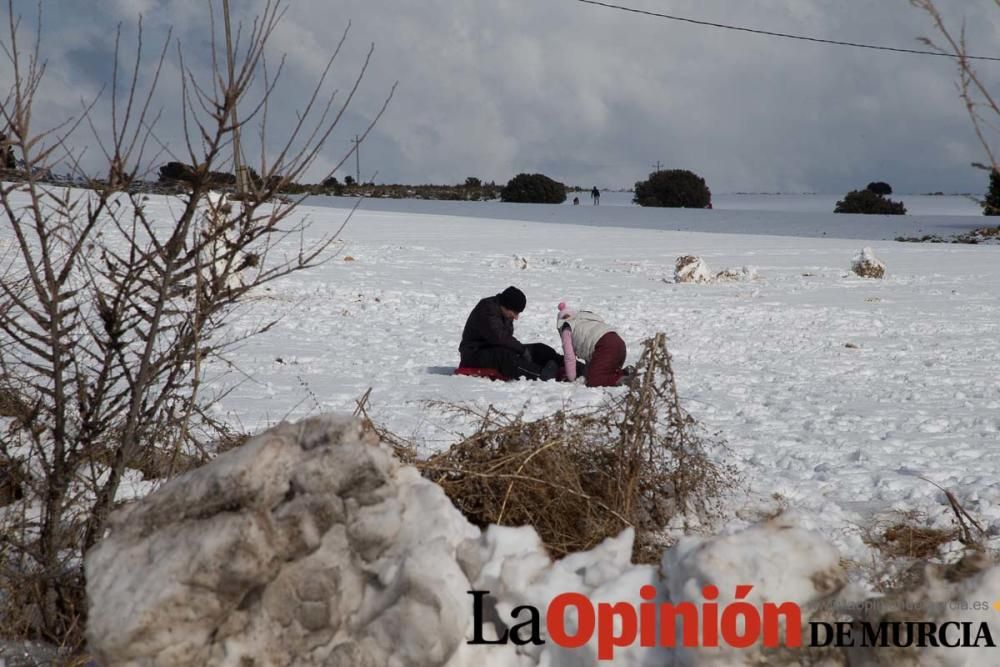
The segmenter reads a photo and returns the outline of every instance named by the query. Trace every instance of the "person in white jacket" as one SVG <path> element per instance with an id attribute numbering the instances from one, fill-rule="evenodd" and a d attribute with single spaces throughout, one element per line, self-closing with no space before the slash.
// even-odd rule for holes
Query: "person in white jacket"
<path id="1" fill-rule="evenodd" d="M 562 342 L 565 366 L 565 376 L 568 381 L 574 381 L 577 376 L 577 357 L 586 363 L 586 386 L 591 387 L 615 386 L 626 383 L 634 376 L 623 369 L 627 352 L 625 343 L 616 331 L 594 312 L 582 310 L 577 311 L 560 302 L 556 325 Z"/>

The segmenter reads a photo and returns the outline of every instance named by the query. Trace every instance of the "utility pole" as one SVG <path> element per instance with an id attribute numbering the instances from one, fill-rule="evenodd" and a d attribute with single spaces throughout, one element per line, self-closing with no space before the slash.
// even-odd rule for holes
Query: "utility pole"
<path id="1" fill-rule="evenodd" d="M 356 181 L 357 185 L 361 185 L 360 170 L 360 138 L 357 134 L 352 141 L 355 145 L 356 167 Z"/>
<path id="2" fill-rule="evenodd" d="M 236 98 L 232 99 L 231 120 L 233 127 L 233 155 L 234 171 L 237 192 L 241 195 L 246 195 L 249 189 L 249 180 L 247 170 L 242 161 L 239 133 Z M 234 57 L 232 43 L 229 4 L 229 0 L 223 0 L 223 5 L 227 58 L 229 92 L 234 92 Z"/>
<path id="3" fill-rule="evenodd" d="M 658 159 L 654 166 L 656 172 L 660 171 L 662 167 L 662 164 Z"/>

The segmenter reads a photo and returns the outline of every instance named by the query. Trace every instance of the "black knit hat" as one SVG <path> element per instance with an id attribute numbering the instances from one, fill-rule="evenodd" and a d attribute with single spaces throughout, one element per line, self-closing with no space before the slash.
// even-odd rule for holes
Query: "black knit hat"
<path id="1" fill-rule="evenodd" d="M 526 306 L 526 298 L 523 292 L 514 286 L 510 286 L 498 295 L 500 305 L 508 309 L 518 313 L 523 312 Z"/>

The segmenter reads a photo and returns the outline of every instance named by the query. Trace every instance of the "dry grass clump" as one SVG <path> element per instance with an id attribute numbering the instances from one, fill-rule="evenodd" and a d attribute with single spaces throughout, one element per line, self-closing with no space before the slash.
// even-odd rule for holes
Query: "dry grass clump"
<path id="1" fill-rule="evenodd" d="M 865 246 L 853 260 L 851 267 L 852 272 L 862 278 L 877 279 L 881 279 L 885 277 L 886 268 L 883 262 L 876 257 L 873 250 Z"/>
<path id="2" fill-rule="evenodd" d="M 923 512 L 914 510 L 903 512 L 894 512 L 879 518 L 863 529 L 862 538 L 867 545 L 875 549 L 888 562 L 901 559 L 908 560 L 933 560 L 943 557 L 942 547 L 956 541 L 973 548 L 980 544 L 972 535 L 965 535 L 960 525 L 944 528 L 932 527 L 930 518 Z"/>
<path id="3" fill-rule="evenodd" d="M 882 532 L 880 540 L 873 544 L 887 556 L 897 558 L 929 559 L 937 557 L 942 546 L 955 540 L 958 535 L 957 529 L 939 529 L 905 523 L 897 523 L 888 527 Z"/>
<path id="4" fill-rule="evenodd" d="M 940 561 L 944 556 L 943 547 L 959 537 L 957 529 L 931 528 L 929 516 L 914 510 L 905 512 L 896 512 L 880 517 L 862 528 L 862 540 L 873 549 L 870 563 L 858 563 L 859 568 L 872 583 L 875 590 L 886 594 L 912 587 L 918 581 L 920 573 L 929 561 Z"/>
<path id="5" fill-rule="evenodd" d="M 880 279 L 884 278 L 885 268 L 881 266 L 868 264 L 858 264 L 851 268 L 855 274 L 863 278 Z"/>
<path id="6" fill-rule="evenodd" d="M 464 515 L 475 525 L 532 525 L 554 557 L 588 549 L 630 525 L 638 533 L 632 559 L 640 563 L 657 561 L 664 541 L 660 532 L 674 516 L 697 517 L 701 522 L 717 514 L 717 499 L 734 477 L 731 470 L 712 461 L 706 451 L 707 439 L 680 406 L 664 334 L 659 334 L 645 342 L 636 381 L 624 396 L 613 398 L 596 408 L 575 412 L 561 411 L 536 421 L 525 421 L 520 414 L 507 414 L 491 408 L 482 413 L 463 406 L 452 406 L 479 421 L 475 432 L 448 450 L 415 463 L 425 476 L 439 484 Z"/>
<path id="7" fill-rule="evenodd" d="M 233 430 L 227 430 L 221 434 L 215 442 L 216 454 L 220 454 L 242 446 L 254 436 L 249 432 Z"/>
<path id="8" fill-rule="evenodd" d="M 949 528 L 930 527 L 930 518 L 924 513 L 915 510 L 897 513 L 877 521 L 862 530 L 862 540 L 877 551 L 879 557 L 873 556 L 870 568 L 870 576 L 877 590 L 884 592 L 904 589 L 920 577 L 923 570 L 928 563 L 954 560 L 956 550 L 946 553 L 943 548 L 956 541 L 962 545 L 959 551 L 963 559 L 982 556 L 996 561 L 997 553 L 989 553 L 986 544 L 986 533 L 979 521 L 968 512 L 951 491 L 926 478 L 920 478 L 935 486 L 943 493 L 954 516 L 953 526 Z"/>
<path id="9" fill-rule="evenodd" d="M 616 461 L 608 423 L 594 414 L 570 414 L 561 411 L 538 421 L 524 421 L 521 417 L 490 409 L 483 413 L 476 433 L 441 453 L 417 463 L 423 474 L 440 485 L 459 510 L 473 523 L 481 527 L 491 524 L 534 526 L 550 551 L 557 556 L 588 549 L 632 522 L 618 511 L 618 503 L 607 497 L 615 494 Z"/>

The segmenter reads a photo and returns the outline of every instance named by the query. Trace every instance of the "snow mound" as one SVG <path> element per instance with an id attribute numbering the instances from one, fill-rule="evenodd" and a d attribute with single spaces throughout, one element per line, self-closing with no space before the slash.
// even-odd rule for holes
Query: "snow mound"
<path id="1" fill-rule="evenodd" d="M 719 272 L 715 277 L 715 281 L 722 282 L 747 282 L 758 279 L 759 276 L 755 267 L 748 266 L 744 266 L 739 268 L 727 268 Z"/>
<path id="2" fill-rule="evenodd" d="M 755 280 L 759 277 L 756 268 L 749 266 L 744 266 L 737 268 L 727 268 L 717 273 L 713 273 L 704 259 L 700 257 L 687 255 L 678 257 L 675 264 L 675 273 L 674 278 L 676 283 L 703 283 L 726 282 L 745 282 Z"/>
<path id="3" fill-rule="evenodd" d="M 497 618 L 520 621 L 524 618 L 512 616 L 517 606 L 530 605 L 544 612 L 550 601 L 558 595 L 568 592 L 580 593 L 589 598 L 595 607 L 602 602 L 640 604 L 639 589 L 645 585 L 660 586 L 657 569 L 649 565 L 635 565 L 630 562 L 635 531 L 629 529 L 585 552 L 575 553 L 555 562 L 550 559 L 532 527 L 513 528 L 488 526 L 474 548 L 468 549 L 471 559 L 465 562 L 475 589 L 490 591 Z M 482 646 L 465 646 L 448 667 L 502 667 L 507 664 L 524 665 L 558 665 L 562 667 L 586 667 L 598 664 L 598 642 L 595 634 L 584 646 L 569 650 L 548 641 L 541 645 L 509 646 L 517 651 L 516 662 L 482 663 Z M 637 641 L 634 646 L 615 650 L 613 664 L 629 667 L 643 665 L 662 665 L 670 658 L 665 649 L 639 647 Z M 495 621 L 484 636 L 492 639 L 508 629 Z"/>
<path id="4" fill-rule="evenodd" d="M 707 283 L 712 281 L 714 276 L 705 260 L 697 256 L 686 255 L 677 258 L 675 265 L 675 282 L 680 283 Z"/>
<path id="5" fill-rule="evenodd" d="M 706 585 L 717 587 L 719 610 L 739 599 L 760 610 L 765 602 L 796 602 L 802 610 L 803 646 L 809 642 L 807 626 L 813 612 L 819 611 L 843 589 L 847 582 L 837 551 L 818 535 L 795 526 L 793 515 L 782 515 L 775 519 L 727 536 L 681 538 L 675 546 L 664 553 L 661 570 L 665 573 L 667 597 L 675 604 L 686 601 L 700 605 L 707 601 L 702 591 Z M 806 650 L 785 649 L 777 656 L 774 651 L 765 653 L 759 643 L 746 650 L 722 646 L 716 649 L 678 649 L 675 664 L 735 667 L 745 665 L 788 665 L 811 664 L 803 654 Z M 753 586 L 745 596 L 737 597 L 736 592 L 740 586 Z"/>
<path id="6" fill-rule="evenodd" d="M 146 498 L 114 514 L 109 535 L 87 555 L 86 566 L 90 619 L 87 631 L 90 647 L 100 664 L 215 665 L 444 664 L 463 640 L 469 623 L 468 581 L 456 562 L 457 545 L 479 534 L 450 503 L 440 488 L 420 477 L 415 469 L 402 466 L 354 420 L 320 416 L 295 424 L 282 424 L 199 469 L 176 478 Z"/>
<path id="7" fill-rule="evenodd" d="M 746 648 L 691 648 L 641 647 L 639 638 L 626 636 L 624 617 L 655 605 L 695 605 L 701 623 L 715 622 L 725 635 L 726 612 L 734 602 L 759 611 L 768 603 L 799 605 L 804 646 L 808 644 L 809 622 L 843 619 L 830 610 L 865 597 L 848 589 L 837 551 L 816 534 L 797 527 L 795 515 L 787 514 L 732 534 L 684 538 L 664 553 L 659 567 L 630 563 L 634 533 L 629 529 L 589 550 L 552 562 L 534 529 L 491 526 L 481 531 L 467 522 L 439 488 L 396 460 L 357 419 L 325 416 L 278 426 L 113 514 L 109 535 L 88 554 L 85 565 L 90 609 L 87 635 L 91 652 L 101 665 L 419 665 L 455 667 L 579 667 L 613 663 L 616 667 L 847 664 L 847 654 L 836 648 L 763 648 L 761 635 Z M 953 602 L 994 599 L 1000 584 L 1000 571 L 985 560 L 961 574 L 932 570 L 916 586 L 900 594 L 904 603 L 926 609 L 935 616 L 924 621 L 984 620 L 1000 635 L 1000 619 L 991 608 L 956 611 Z M 586 635 L 576 648 L 560 648 L 545 631 L 552 600 L 569 592 L 585 596 L 605 631 Z M 991 664 L 981 649 L 940 650 L 937 665 Z M 583 607 L 568 607 L 559 615 L 569 636 L 581 633 Z M 916 665 L 917 656 L 904 651 L 885 664 L 878 654 L 870 664 Z M 469 643 L 478 636 L 488 641 L 515 635 L 521 642 Z M 776 627 L 783 638 L 792 621 L 786 614 Z M 716 621 L 706 610 L 710 601 L 716 602 Z M 472 592 L 480 596 L 478 624 Z M 530 607 L 535 609 L 537 625 L 530 629 Z M 674 628 L 680 643 L 684 627 Z"/>
<path id="8" fill-rule="evenodd" d="M 854 273 L 863 278 L 871 278 L 880 279 L 884 277 L 886 268 L 884 263 L 876 257 L 871 247 L 865 247 L 860 252 L 853 260 L 851 268 Z"/>

